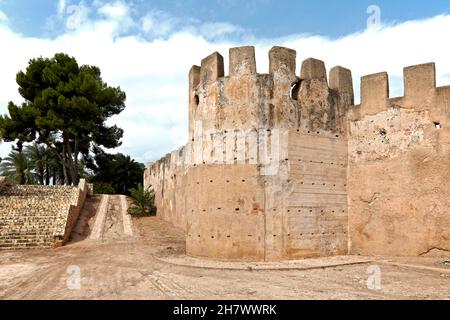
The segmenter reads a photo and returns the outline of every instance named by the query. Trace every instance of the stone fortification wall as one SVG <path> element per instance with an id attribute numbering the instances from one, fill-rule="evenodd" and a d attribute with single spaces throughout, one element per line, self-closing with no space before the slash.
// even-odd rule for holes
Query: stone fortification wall
<path id="1" fill-rule="evenodd" d="M 381 73 L 364 77 L 361 82 L 362 104 L 354 107 L 353 119 L 349 122 L 349 208 L 350 252 L 357 254 L 409 255 L 417 256 L 432 251 L 450 251 L 450 184 L 448 183 L 450 175 L 450 87 L 436 87 L 436 78 L 435 65 L 431 63 L 404 68 L 404 97 L 389 98 L 388 73 Z"/>
<path id="2" fill-rule="evenodd" d="M 436 87 L 435 67 L 433 63 L 404 68 L 404 97 L 390 98 L 387 72 L 361 78 L 361 105 L 354 105 L 353 87 L 351 71 L 339 66 L 331 69 L 328 77 L 324 62 L 311 58 L 302 62 L 300 73 L 296 73 L 296 51 L 276 46 L 269 51 L 269 74 L 257 73 L 253 46 L 229 49 L 229 75 L 224 75 L 223 57 L 217 52 L 203 59 L 200 66 L 192 67 L 189 74 L 189 143 L 153 164 L 149 164 L 144 177 L 145 185 L 154 187 L 159 216 L 186 230 L 187 254 L 230 260 L 278 260 L 342 254 L 419 255 L 434 251 L 450 251 L 450 187 L 448 183 L 450 172 L 450 87 Z"/>
<path id="3" fill-rule="evenodd" d="M 329 85 L 324 62 L 314 59 L 308 59 L 302 63 L 300 74 L 296 73 L 296 51 L 276 46 L 269 53 L 269 74 L 257 74 L 253 47 L 230 48 L 230 75 L 224 76 L 223 57 L 216 52 L 202 60 L 201 66 L 192 66 L 189 76 L 189 141 L 187 145 L 148 167 L 145 174 L 145 185 L 155 188 L 158 213 L 165 219 L 186 230 L 188 254 L 215 258 L 237 260 L 273 260 L 346 253 L 347 220 L 341 211 L 347 209 L 346 201 L 347 111 L 353 100 L 351 72 L 341 66 L 331 69 Z M 314 159 L 314 164 L 305 163 Z M 338 241 L 331 240 L 333 234 Z M 325 234 L 329 240 L 322 240 Z"/>

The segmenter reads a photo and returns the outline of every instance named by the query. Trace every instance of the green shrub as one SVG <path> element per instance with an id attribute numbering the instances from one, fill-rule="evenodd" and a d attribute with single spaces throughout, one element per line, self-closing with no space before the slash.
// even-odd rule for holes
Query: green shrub
<path id="1" fill-rule="evenodd" d="M 114 188 L 110 183 L 97 182 L 93 184 L 94 194 L 116 194 L 116 190 Z"/>
<path id="2" fill-rule="evenodd" d="M 128 214 L 135 216 L 155 216 L 157 211 L 154 203 L 155 199 L 154 191 L 149 188 L 146 191 L 140 183 L 137 189 L 129 189 L 131 195 L 132 203 L 128 210 Z"/>

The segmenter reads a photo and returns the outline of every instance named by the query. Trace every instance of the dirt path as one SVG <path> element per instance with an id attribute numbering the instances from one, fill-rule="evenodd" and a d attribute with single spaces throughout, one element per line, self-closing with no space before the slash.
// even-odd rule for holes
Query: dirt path
<path id="1" fill-rule="evenodd" d="M 97 196 L 89 201 L 82 212 L 79 220 L 74 231 L 71 236 L 72 242 L 83 240 L 87 238 L 92 241 L 111 242 L 121 241 L 125 239 L 132 239 L 135 235 L 132 219 L 127 213 L 128 204 L 125 196 L 107 195 Z M 90 204 L 90 202 L 98 203 L 96 205 Z M 95 213 L 92 212 L 95 207 Z"/>
<path id="2" fill-rule="evenodd" d="M 121 197 L 113 197 L 103 204 L 107 209 L 101 218 L 102 197 L 89 198 L 73 236 L 73 240 L 67 246 L 55 249 L 0 252 L 0 299 L 419 299 L 450 299 L 450 268 L 442 258 L 406 258 L 402 259 L 351 257 L 322 258 L 292 263 L 294 270 L 283 269 L 288 263 L 263 264 L 259 263 L 225 263 L 185 257 L 184 233 L 158 218 L 147 218 L 133 219 L 129 227 L 124 217 Z M 379 266 L 381 273 L 381 290 L 371 290 L 367 288 L 368 266 Z M 134 231 L 131 237 L 126 229 L 130 227 Z M 99 237 L 91 236 L 100 230 Z M 77 287 L 78 271 L 80 281 Z"/>

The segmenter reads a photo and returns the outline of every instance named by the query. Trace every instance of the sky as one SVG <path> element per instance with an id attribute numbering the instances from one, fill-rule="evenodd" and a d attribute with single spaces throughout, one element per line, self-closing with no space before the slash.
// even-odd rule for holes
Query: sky
<path id="1" fill-rule="evenodd" d="M 88 64 L 100 67 L 104 81 L 113 86 L 120 86 L 127 94 L 126 110 L 108 122 L 122 127 L 125 131 L 121 147 L 110 152 L 121 152 L 130 155 L 140 162 L 152 162 L 186 143 L 188 132 L 188 88 L 187 77 L 190 67 L 214 51 L 218 51 L 225 57 L 225 66 L 228 60 L 227 53 L 230 46 L 255 45 L 258 73 L 268 73 L 268 52 L 273 45 L 281 45 L 297 50 L 297 66 L 304 59 L 312 57 L 324 60 L 328 69 L 338 64 L 352 69 L 356 98 L 358 102 L 360 77 L 375 72 L 388 71 L 390 78 L 390 92 L 392 97 L 403 95 L 402 78 L 403 67 L 433 61 L 437 64 L 438 86 L 450 85 L 450 43 L 448 39 L 450 32 L 450 2 L 438 0 L 429 1 L 355 0 L 330 1 L 216 0 L 207 1 L 189 0 L 113 0 L 0 0 L 0 114 L 5 114 L 8 101 L 21 102 L 15 81 L 16 72 L 26 69 L 29 59 L 41 56 L 51 57 L 58 52 L 64 52 L 76 58 L 80 64 Z M 0 157 L 5 157 L 10 150 L 10 144 L 2 143 L 0 147 Z"/>

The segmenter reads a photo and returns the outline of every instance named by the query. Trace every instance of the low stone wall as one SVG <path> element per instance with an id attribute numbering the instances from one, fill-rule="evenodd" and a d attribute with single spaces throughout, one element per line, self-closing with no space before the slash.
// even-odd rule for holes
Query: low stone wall
<path id="1" fill-rule="evenodd" d="M 90 186 L 82 179 L 79 184 L 77 191 L 72 193 L 70 201 L 66 206 L 65 210 L 60 211 L 60 214 L 57 219 L 57 226 L 54 232 L 55 245 L 62 245 L 69 240 L 70 234 L 78 219 L 81 210 L 84 204 L 86 198 L 88 194 L 91 194 L 90 190 Z"/>
<path id="2" fill-rule="evenodd" d="M 89 192 L 89 188 L 85 181 L 81 180 L 78 187 L 56 186 L 25 186 L 21 185 L 13 186 L 4 191 L 0 196 L 0 249 L 29 248 L 58 246 L 63 244 L 69 239 L 70 233 L 77 220 L 86 197 Z"/>

